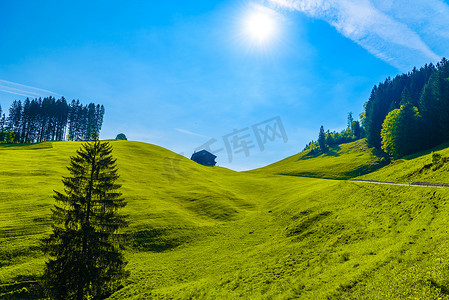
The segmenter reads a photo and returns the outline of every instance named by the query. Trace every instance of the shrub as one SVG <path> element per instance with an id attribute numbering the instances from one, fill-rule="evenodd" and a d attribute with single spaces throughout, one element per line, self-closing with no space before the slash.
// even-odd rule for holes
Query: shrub
<path id="1" fill-rule="evenodd" d="M 125 134 L 121 133 L 120 133 L 116 136 L 116 140 L 127 140 L 127 138 Z"/>

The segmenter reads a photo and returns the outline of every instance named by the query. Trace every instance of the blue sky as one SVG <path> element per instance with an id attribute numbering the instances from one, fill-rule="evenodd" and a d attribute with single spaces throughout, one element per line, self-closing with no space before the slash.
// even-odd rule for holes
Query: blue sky
<path id="1" fill-rule="evenodd" d="M 51 95 L 104 104 L 106 111 L 101 138 L 113 138 L 122 131 L 129 139 L 153 143 L 189 157 L 194 149 L 215 138 L 212 150 L 224 149 L 216 153 L 219 165 L 238 170 L 260 167 L 301 151 L 307 142 L 317 138 L 320 125 L 332 130 L 340 130 L 345 127 L 347 113 L 351 111 L 357 116 L 361 112 L 373 86 L 386 78 L 449 56 L 449 7 L 447 2 L 436 0 L 397 1 L 341 0 L 167 1 L 78 1 L 70 3 L 63 1 L 14 1 L 2 0 L 0 5 L 0 104 L 5 111 L 14 99 Z M 256 12 L 267 14 L 276 28 L 271 37 L 261 43 L 248 33 L 247 20 Z M 261 151 L 252 126 L 276 117 L 277 129 L 282 125 L 287 139 L 278 134 L 267 140 Z M 232 138 L 234 130 L 239 131 L 239 141 L 254 146 L 246 152 L 233 147 L 231 162 L 223 137 Z"/>

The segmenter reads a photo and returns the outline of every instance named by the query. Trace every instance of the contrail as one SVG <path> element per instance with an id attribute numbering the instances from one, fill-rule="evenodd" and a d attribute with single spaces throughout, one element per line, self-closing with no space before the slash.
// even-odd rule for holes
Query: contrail
<path id="1" fill-rule="evenodd" d="M 38 96 L 42 95 L 41 93 L 31 92 L 33 91 L 28 91 L 11 87 L 7 86 L 5 86 L 0 83 L 0 89 L 5 92 L 9 92 L 13 93 L 15 92 L 24 93 L 31 96 Z"/>
<path id="2" fill-rule="evenodd" d="M 385 1 L 335 0 L 268 0 L 278 7 L 299 11 L 311 17 L 320 19 L 325 21 L 335 28 L 338 32 L 356 43 L 378 58 L 404 72 L 408 71 L 414 66 L 419 66 L 430 61 L 436 62 L 442 57 L 433 51 L 432 48 L 445 52 L 449 43 L 447 38 L 449 34 L 447 16 L 439 11 L 449 11 L 449 6 L 440 0 L 420 0 L 410 1 L 406 0 L 386 1 L 391 3 L 390 10 L 380 4 Z"/>
<path id="3" fill-rule="evenodd" d="M 9 81 L 0 79 L 0 91 L 2 91 L 8 93 L 19 95 L 30 97 L 50 95 L 62 96 L 61 94 L 53 92 L 48 90 L 30 86 L 25 85 Z"/>
<path id="4" fill-rule="evenodd" d="M 201 137 L 209 138 L 211 137 L 207 136 L 193 132 L 192 132 L 188 130 L 177 128 L 173 128 L 177 131 L 185 134 Z"/>
<path id="5" fill-rule="evenodd" d="M 0 85 L 0 92 L 4 92 L 17 95 L 28 97 L 32 98 L 34 96 L 30 95 L 24 94 L 8 90 L 3 89 L 2 85 L 1 87 Z M 20 91 L 18 92 L 22 92 L 24 91 Z"/>

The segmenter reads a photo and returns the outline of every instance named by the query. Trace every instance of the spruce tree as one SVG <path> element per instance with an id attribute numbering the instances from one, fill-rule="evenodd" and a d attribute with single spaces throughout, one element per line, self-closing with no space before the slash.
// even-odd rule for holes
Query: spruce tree
<path id="1" fill-rule="evenodd" d="M 347 122 L 347 129 L 349 132 L 350 130 L 352 135 L 352 125 L 352 124 L 354 120 L 353 117 L 352 112 L 350 112 L 348 113 Z"/>
<path id="2" fill-rule="evenodd" d="M 22 105 L 20 100 L 14 100 L 9 110 L 9 118 L 8 116 L 9 123 L 9 127 L 11 127 L 11 137 L 9 138 L 9 142 L 19 142 L 20 138 L 19 131 L 20 133 L 20 129 L 22 110 Z"/>
<path id="3" fill-rule="evenodd" d="M 4 130 L 5 123 L 3 118 L 2 115 L 2 109 L 0 104 L 0 143 L 4 142 L 5 137 Z"/>
<path id="4" fill-rule="evenodd" d="M 323 125 L 322 127 L 321 125 L 319 133 L 318 142 L 321 152 L 323 153 L 327 151 L 326 140 L 324 129 Z"/>
<path id="5" fill-rule="evenodd" d="M 352 124 L 352 131 L 354 136 L 356 140 L 361 138 L 362 136 L 362 129 L 359 121 L 353 121 Z"/>
<path id="6" fill-rule="evenodd" d="M 0 119 L 0 143 L 6 142 L 7 137 L 8 133 L 7 131 L 6 124 L 7 124 L 6 117 L 5 113 L 4 112 Z"/>
<path id="7" fill-rule="evenodd" d="M 57 203 L 52 210 L 53 231 L 49 238 L 44 240 L 44 249 L 51 257 L 47 263 L 43 276 L 43 286 L 48 296 L 57 299 L 101 299 L 108 296 L 120 287 L 121 281 L 129 274 L 125 269 L 125 261 L 120 249 L 123 245 L 123 236 L 117 232 L 127 226 L 126 216 L 118 214 L 118 210 L 126 204 L 119 191 L 120 185 L 115 182 L 119 177 L 115 159 L 111 156 L 112 148 L 108 142 L 95 141 L 83 144 L 75 156 L 71 157 L 71 161 L 68 169 L 71 175 L 63 178 L 64 192 L 55 192 L 54 197 Z"/>

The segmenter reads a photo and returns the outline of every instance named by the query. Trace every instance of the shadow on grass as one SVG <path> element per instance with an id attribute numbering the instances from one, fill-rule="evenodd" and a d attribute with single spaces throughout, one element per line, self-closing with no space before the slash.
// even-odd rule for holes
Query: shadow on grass
<path id="1" fill-rule="evenodd" d="M 15 277 L 13 282 L 5 284 L 0 284 L 0 299 L 44 299 L 42 286 L 39 283 L 39 277 L 35 275 L 22 275 Z"/>
<path id="2" fill-rule="evenodd" d="M 402 159 L 409 160 L 411 160 L 419 157 L 422 156 L 430 154 L 430 153 L 445 149 L 449 147 L 449 142 L 445 142 L 437 146 L 418 152 L 402 157 Z"/>
<path id="3" fill-rule="evenodd" d="M 22 143 L 4 144 L 0 144 L 0 150 L 31 150 L 48 149 L 53 148 L 53 143 L 51 142 L 42 142 L 38 143 Z"/>
<path id="4" fill-rule="evenodd" d="M 341 155 L 339 152 L 341 149 L 339 146 L 336 146 L 331 148 L 323 154 L 325 155 L 323 156 L 330 156 L 337 157 Z"/>
<path id="5" fill-rule="evenodd" d="M 132 248 L 142 251 L 161 252 L 173 249 L 181 245 L 182 243 L 180 239 L 168 236 L 168 229 L 150 229 L 148 230 L 142 230 L 134 233 L 132 240 Z"/>
<path id="6" fill-rule="evenodd" d="M 290 237 L 294 237 L 300 240 L 305 236 L 311 227 L 318 224 L 322 220 L 327 217 L 331 215 L 331 212 L 327 211 L 314 213 L 313 211 L 308 210 L 302 212 L 298 215 L 292 216 L 293 222 L 285 228 L 285 232 L 286 236 Z"/>
<path id="7" fill-rule="evenodd" d="M 6 248 L 0 249 L 0 267 L 14 264 L 14 260 L 19 257 L 33 256 L 42 254 L 41 253 L 41 249 L 39 245 L 32 245 L 32 246 L 11 250 Z M 2 234 L 4 233 L 0 231 L 1 235 Z"/>
<path id="8" fill-rule="evenodd" d="M 306 154 L 299 158 L 298 157 L 298 161 L 303 160 L 305 160 L 318 157 L 322 155 L 325 156 L 331 156 L 336 157 L 340 156 L 340 153 L 341 147 L 338 145 L 334 146 L 333 146 L 330 148 L 324 153 L 316 149 L 311 150 Z"/>
<path id="9" fill-rule="evenodd" d="M 442 285 L 436 282 L 435 280 L 431 279 L 429 281 L 432 286 L 435 287 L 441 291 L 441 293 L 446 294 L 444 295 L 449 295 L 449 291 L 448 287 Z"/>
<path id="10" fill-rule="evenodd" d="M 346 176 L 347 174 L 347 179 L 351 179 L 354 178 L 371 173 L 389 164 L 385 161 L 381 160 L 368 165 L 361 166 L 361 167 L 352 171 L 345 173 Z"/>

